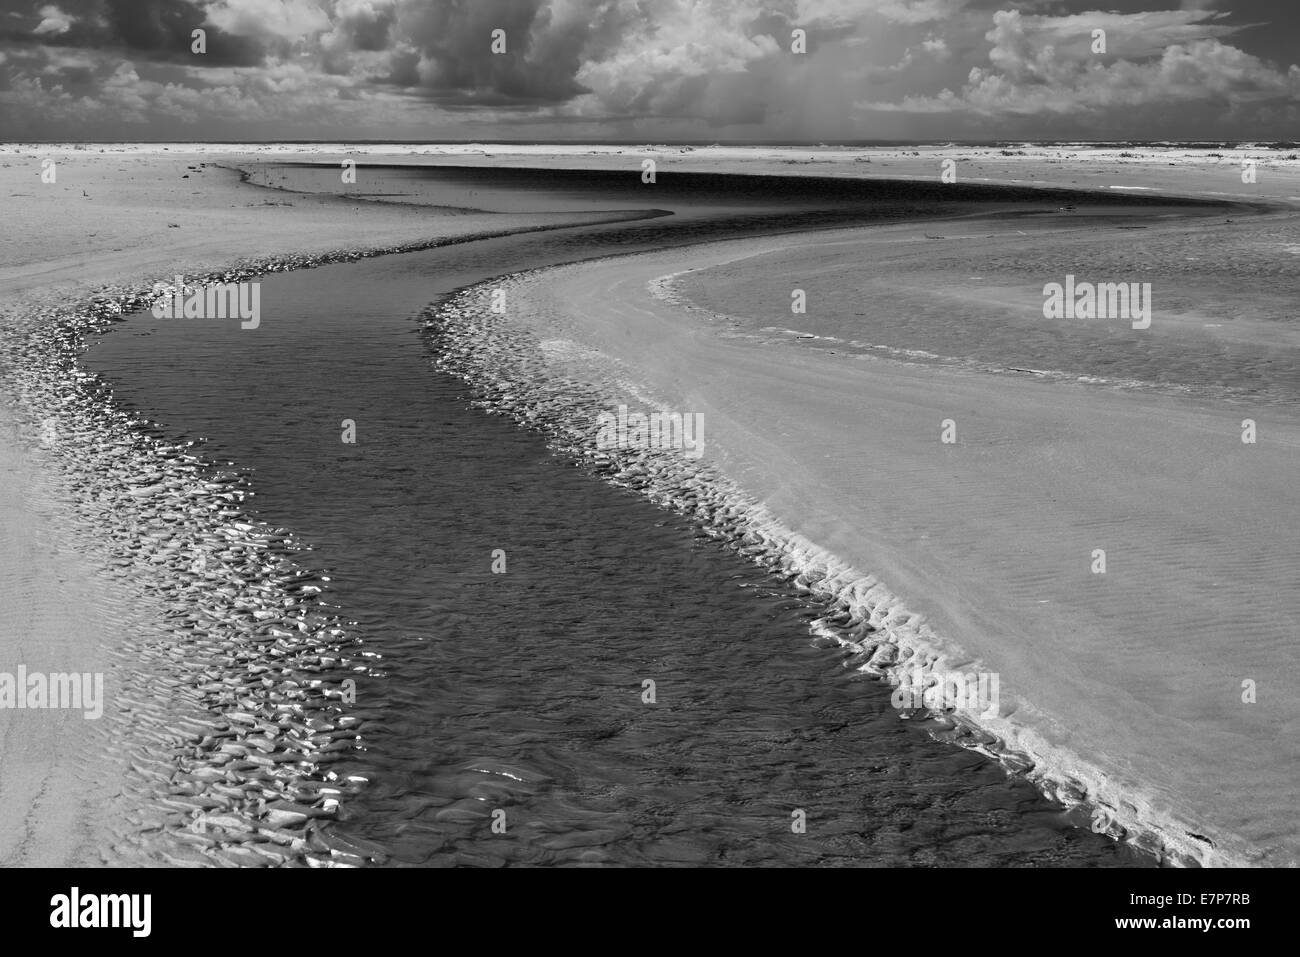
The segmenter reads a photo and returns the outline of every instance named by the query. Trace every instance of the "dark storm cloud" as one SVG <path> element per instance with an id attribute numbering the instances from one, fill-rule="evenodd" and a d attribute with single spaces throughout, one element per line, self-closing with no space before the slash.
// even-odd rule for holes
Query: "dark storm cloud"
<path id="1" fill-rule="evenodd" d="M 442 100 L 470 102 L 562 102 L 586 91 L 574 78 L 581 63 L 581 54 L 592 32 L 592 22 L 554 24 L 540 0 L 450 0 L 444 3 L 419 6 L 405 5 L 396 25 L 401 39 L 420 54 L 416 85 L 429 95 Z M 493 30 L 505 30 L 506 54 L 491 53 Z M 601 20 L 615 4 L 594 4 L 590 13 Z"/>
<path id="2" fill-rule="evenodd" d="M 1044 134 L 1101 135 L 1149 109 L 1157 114 L 1149 132 L 1157 136 L 1175 113 L 1186 123 L 1245 130 L 1257 125 L 1243 110 L 1278 111 L 1280 126 L 1300 108 L 1300 68 L 1295 63 L 1294 0 L 813 0 L 0 0 L 0 106 L 11 130 L 118 115 L 142 130 L 205 118 L 240 136 L 247 116 L 292 127 L 299 136 L 430 129 L 430 118 L 456 116 L 445 128 L 464 130 L 467 124 L 550 122 L 591 133 L 605 126 L 623 135 L 711 135 L 715 128 L 746 137 L 907 136 L 934 129 L 942 137 L 984 135 L 1032 120 Z M 207 30 L 208 55 L 190 54 L 191 30 Z M 1108 33 L 1105 56 L 1092 56 L 1091 30 L 1100 27 Z M 793 27 L 807 31 L 807 49 L 799 56 L 790 48 Z M 494 30 L 505 31 L 506 52 L 491 52 Z"/>
<path id="3" fill-rule="evenodd" d="M 112 35 L 120 39 L 128 51 L 134 54 L 146 53 L 152 59 L 175 60 L 191 60 L 192 30 L 201 27 L 206 31 L 206 53 L 200 65 L 223 66 L 250 66 L 263 62 L 265 51 L 255 38 L 231 36 L 210 25 L 205 25 L 203 11 L 197 6 L 184 0 L 105 0 L 106 17 Z"/>
<path id="4" fill-rule="evenodd" d="M 122 54 L 133 59 L 187 63 L 198 67 L 255 66 L 265 62 L 266 47 L 257 38 L 233 36 L 205 22 L 204 9 L 186 0 L 62 0 L 52 3 L 42 0 L 7 0 L 12 12 L 21 16 L 0 19 L 0 48 L 42 46 Z M 53 6 L 70 21 L 66 29 L 36 32 L 44 18 L 40 10 Z M 200 58 L 191 52 L 192 31 L 198 27 L 206 30 L 206 54 Z"/>
<path id="5" fill-rule="evenodd" d="M 395 8 L 376 10 L 372 8 L 366 8 L 340 18 L 337 29 L 348 38 L 351 48 L 360 51 L 381 51 L 387 49 L 392 42 L 391 31 L 396 15 Z"/>
<path id="6" fill-rule="evenodd" d="M 679 0 L 446 0 L 436 3 L 378 0 L 366 4 L 338 2 L 331 31 L 324 39 L 322 65 L 332 75 L 348 75 L 360 69 L 370 82 L 396 87 L 445 106 L 519 105 L 538 106 L 562 104 L 590 91 L 580 78 L 583 65 L 602 61 L 624 48 L 630 36 L 652 37 L 659 21 L 680 19 L 684 6 Z M 790 17 L 755 2 L 742 25 L 745 34 L 765 34 L 789 40 Z M 828 39 L 849 33 L 851 27 L 810 28 L 810 38 Z M 674 38 L 674 44 L 686 38 L 704 48 L 717 39 L 704 28 L 696 36 Z M 491 50 L 493 30 L 505 31 L 506 53 L 494 54 Z M 657 96 L 656 91 L 645 91 L 646 102 Z M 366 53 L 380 53 L 380 57 L 362 58 Z M 666 62 L 676 56 L 665 49 Z"/>

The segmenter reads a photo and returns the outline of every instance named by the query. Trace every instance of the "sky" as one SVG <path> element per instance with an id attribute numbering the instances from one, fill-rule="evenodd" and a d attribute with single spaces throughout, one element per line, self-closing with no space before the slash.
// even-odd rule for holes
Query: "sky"
<path id="1" fill-rule="evenodd" d="M 1300 0 L 1099 0 L 961 0 L 54 0 L 0 0 L 0 141 L 535 140 L 646 142 L 840 142 L 864 140 L 1300 140 Z M 203 30 L 203 51 L 196 52 L 195 30 Z"/>

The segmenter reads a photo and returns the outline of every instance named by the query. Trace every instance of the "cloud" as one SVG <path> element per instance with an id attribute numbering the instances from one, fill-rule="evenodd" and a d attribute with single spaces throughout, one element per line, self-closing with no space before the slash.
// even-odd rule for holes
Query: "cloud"
<path id="1" fill-rule="evenodd" d="M 71 28 L 73 19 L 53 5 L 43 6 L 38 12 L 42 18 L 32 33 L 39 36 L 50 34 L 56 35 L 68 32 Z"/>
<path id="2" fill-rule="evenodd" d="M 959 95 L 947 90 L 933 97 L 911 96 L 896 104 L 861 102 L 859 109 L 936 112 L 972 110 L 984 115 L 1058 113 L 1212 100 L 1242 103 L 1300 95 L 1300 66 L 1284 71 L 1217 38 L 1238 29 L 1213 22 L 1205 23 L 1205 11 L 1191 10 L 1127 15 L 1103 13 L 1062 17 L 1024 17 L 1017 11 L 997 11 L 985 38 L 993 44 L 987 56 L 991 67 L 973 67 Z M 1092 54 L 1091 30 L 1106 29 L 1107 54 Z"/>
<path id="3" fill-rule="evenodd" d="M 526 122 L 553 135 L 641 138 L 900 138 L 936 130 L 944 138 L 1016 127 L 1025 118 L 1087 119 L 1102 129 L 1128 119 L 1137 106 L 1158 117 L 1176 102 L 1188 122 L 1214 123 L 1252 107 L 1283 122 L 1297 94 L 1296 68 L 1281 69 L 1255 54 L 1279 41 L 1276 29 L 1262 47 L 1252 24 L 1194 0 L 1175 10 L 1140 10 L 1143 5 L 1173 6 L 1168 0 L 1111 0 L 1128 12 L 1082 11 L 1091 0 L 1025 0 L 1014 5 L 996 0 L 55 0 L 2 0 L 15 9 L 0 21 L 0 107 L 7 135 L 79 117 L 164 128 L 199 117 L 221 125 L 221 138 L 234 138 L 264 122 L 275 136 L 437 135 L 470 128 L 486 137 Z M 789 44 L 795 26 L 807 31 L 807 53 L 795 54 Z M 191 31 L 207 30 L 207 55 L 191 53 Z M 492 53 L 492 30 L 505 30 L 506 53 Z M 1106 32 L 1106 53 L 1092 53 L 1092 30 Z"/>
<path id="4" fill-rule="evenodd" d="M 794 18 L 798 24 L 835 22 L 842 25 L 857 24 L 869 19 L 881 19 L 895 23 L 914 24 L 927 23 L 945 20 L 967 5 L 968 0 L 796 0 Z"/>
<path id="5" fill-rule="evenodd" d="M 16 7 L 0 25 L 0 47 L 11 53 L 27 50 L 28 54 L 47 48 L 68 48 L 115 53 L 121 59 L 140 59 L 158 62 L 191 63 L 196 56 L 191 52 L 192 30 L 201 27 L 207 30 L 207 53 L 202 63 L 214 66 L 234 64 L 254 66 L 263 62 L 274 39 L 265 29 L 252 36 L 235 37 L 208 21 L 202 0 L 62 0 L 58 6 L 40 5 L 34 0 L 6 0 Z"/>
<path id="6" fill-rule="evenodd" d="M 729 88 L 744 101 L 743 91 L 734 86 L 734 78 L 762 59 L 782 55 L 783 49 L 772 36 L 747 29 L 756 12 L 742 4 L 699 4 L 684 0 L 661 4 L 654 19 L 642 18 L 625 24 L 616 45 L 583 63 L 575 76 L 602 110 L 619 113 L 680 114 L 697 96 L 719 96 Z"/>
<path id="7" fill-rule="evenodd" d="M 331 17 L 317 0 L 216 0 L 205 7 L 206 21 L 232 35 L 249 37 L 266 36 L 290 40 L 301 40 L 330 29 Z"/>
<path id="8" fill-rule="evenodd" d="M 951 52 L 946 42 L 943 38 L 938 38 L 931 35 L 922 41 L 921 45 L 923 49 L 937 60 L 946 60 L 951 56 Z"/>

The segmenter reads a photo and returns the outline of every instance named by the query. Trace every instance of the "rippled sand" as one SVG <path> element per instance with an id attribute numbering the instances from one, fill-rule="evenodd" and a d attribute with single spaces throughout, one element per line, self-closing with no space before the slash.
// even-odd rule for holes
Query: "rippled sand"
<path id="1" fill-rule="evenodd" d="M 241 514 L 238 476 L 220 473 L 116 410 L 111 396 L 75 365 L 85 336 L 141 303 L 153 282 L 243 262 L 243 275 L 475 236 L 593 220 L 591 214 L 442 214 L 417 207 L 378 206 L 325 196 L 288 196 L 241 183 L 238 170 L 212 165 L 212 152 L 165 153 L 160 146 L 126 154 L 58 147 L 6 147 L 0 154 L 0 188 L 6 192 L 6 228 L 0 240 L 0 476 L 0 670 L 104 674 L 105 715 L 93 721 L 69 710 L 0 711 L 0 862 L 12 865 L 81 865 L 106 861 L 199 864 L 349 863 L 362 861 L 366 850 L 317 833 L 317 827 L 360 783 L 331 779 L 328 765 L 358 736 L 354 718 L 338 714 L 339 683 L 348 676 L 347 641 L 294 561 L 295 544 L 285 530 L 262 527 Z M 41 160 L 57 161 L 57 182 L 41 183 Z M 222 162 L 240 162 L 224 148 Z"/>
<path id="2" fill-rule="evenodd" d="M 75 364 L 83 339 L 157 279 L 255 260 L 248 271 L 311 266 L 327 254 L 414 248 L 445 239 L 590 221 L 590 214 L 459 211 L 447 216 L 411 205 L 374 205 L 354 198 L 265 191 L 241 182 L 234 166 L 254 158 L 223 146 L 166 151 L 163 146 L 88 148 L 6 146 L 0 150 L 0 188 L 6 191 L 6 227 L 0 239 L 0 390 L 0 469 L 6 485 L 0 500 L 0 569 L 5 579 L 0 658 L 54 670 L 105 671 L 112 707 L 101 723 L 66 714 L 1 712 L 0 862 L 50 864 L 160 860 L 176 864 L 362 863 L 375 849 L 331 837 L 327 819 L 363 783 L 334 780 L 328 767 L 364 730 L 341 715 L 335 686 L 348 669 L 365 667 L 296 561 L 289 531 L 262 526 L 241 512 L 240 482 L 150 433 L 149 424 L 128 418 Z M 969 180 L 1158 188 L 1256 199 L 1295 194 L 1293 164 L 1263 152 L 1258 188 L 1235 186 L 1237 157 L 1191 156 L 1171 175 L 1162 154 L 1142 158 L 992 155 L 958 157 Z M 435 150 L 417 161 L 621 169 L 647 152 L 668 168 L 851 175 L 931 177 L 942 152 L 826 152 L 806 158 L 780 152 L 690 151 L 651 146 L 639 151 Z M 749 548 L 798 556 L 813 583 L 836 582 L 847 614 L 825 625 L 881 670 L 909 649 L 899 628 L 922 623 L 877 582 L 856 577 L 811 545 L 839 546 L 836 523 L 811 529 L 804 549 L 793 551 L 773 512 L 765 512 Z M 953 736 L 1016 761 L 994 737 L 960 728 Z M 1252 779 L 1257 790 L 1285 792 L 1285 767 Z M 742 484 L 770 469 L 775 457 L 736 471 Z M 825 381 L 824 356 L 806 368 L 805 386 Z M 58 183 L 40 183 L 43 158 L 58 160 Z M 258 157 L 303 155 L 304 147 L 257 148 Z M 1247 826 L 1258 824 L 1257 803 L 1241 802 Z M 1273 729 L 1288 730 L 1292 716 L 1269 712 Z M 747 451 L 765 450 L 768 421 Z M 700 514 L 729 515 L 722 499 Z M 1270 574 L 1276 559 L 1266 554 L 1256 562 Z M 726 415 L 715 409 L 709 440 Z M 897 641 L 870 637 L 888 628 Z"/>
<path id="3" fill-rule="evenodd" d="M 884 631 L 863 649 L 876 659 L 879 641 L 949 666 L 1002 674 L 1002 711 L 976 723 L 1032 762 L 1045 786 L 1101 807 L 1117 825 L 1156 841 L 1174 861 L 1288 863 L 1300 852 L 1290 798 L 1299 765 L 1288 731 L 1297 724 L 1294 573 L 1300 559 L 1294 467 L 1300 446 L 1300 414 L 1286 376 L 1296 361 L 1294 321 L 1282 306 L 1297 297 L 1283 236 L 1294 235 L 1294 215 L 1258 218 L 1221 238 L 1226 248 L 1253 250 L 1231 284 L 1215 285 L 1214 231 L 1203 219 L 1177 225 L 1146 223 L 1153 238 L 1112 228 L 1104 243 L 1060 231 L 1026 244 L 1015 225 L 945 224 L 950 246 L 925 239 L 926 229 L 889 226 L 854 234 L 733 243 L 540 272 L 509 283 L 510 315 L 496 322 L 482 316 L 482 289 L 450 307 L 478 348 L 524 355 L 512 364 L 462 358 L 499 390 L 530 396 L 542 421 L 565 390 L 585 382 L 615 401 L 703 413 L 707 426 L 703 476 L 685 474 L 682 456 L 666 468 L 659 495 L 708 505 L 706 521 L 721 516 L 846 600 L 852 618 Z M 999 340 L 1044 332 L 1009 293 L 1020 312 L 1005 320 L 978 285 L 964 286 L 953 274 L 993 275 L 1041 308 L 1043 274 L 1068 262 L 1081 275 L 1130 263 L 1183 291 L 1188 256 L 1209 259 L 1188 281 L 1218 292 L 1202 306 L 1229 331 L 1197 337 L 1182 314 L 1131 353 L 1111 345 L 1116 368 L 1098 368 L 1087 333 L 1064 331 L 1028 353 L 1062 375 L 1046 375 L 989 366 Z M 902 356 L 922 329 L 939 339 L 976 322 L 998 327 L 955 356 Z M 773 327 L 756 312 L 781 310 L 794 287 L 807 289 L 814 307 Z M 845 309 L 845 281 L 869 284 L 874 296 L 853 301 L 873 328 L 853 347 L 858 323 Z M 550 424 L 579 446 L 595 442 L 591 419 L 572 414 Z M 908 309 L 919 300 L 948 325 L 928 326 Z M 1244 418 L 1258 420 L 1258 443 L 1240 441 Z M 940 442 L 942 422 L 953 420 L 958 442 Z M 1097 548 L 1107 551 L 1106 574 L 1091 572 Z M 1035 250 L 1071 250 L 1048 266 Z M 1245 681 L 1257 683 L 1257 703 L 1242 702 Z M 692 291 L 710 310 L 686 302 Z"/>

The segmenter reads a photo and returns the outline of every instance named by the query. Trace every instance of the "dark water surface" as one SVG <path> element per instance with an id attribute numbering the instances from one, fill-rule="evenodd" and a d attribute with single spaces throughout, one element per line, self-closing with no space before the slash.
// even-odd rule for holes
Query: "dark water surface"
<path id="1" fill-rule="evenodd" d="M 606 485 L 553 455 L 538 437 L 470 406 L 463 383 L 436 371 L 415 317 L 429 302 L 464 285 L 527 267 L 755 228 L 743 219 L 688 228 L 671 219 L 515 236 L 266 277 L 260 329 L 241 332 L 237 322 L 128 319 L 93 345 L 85 364 L 112 383 L 122 404 L 140 410 L 176 439 L 206 438 L 203 454 L 251 471 L 256 516 L 314 546 L 302 559 L 332 576 L 331 598 L 380 662 L 376 674 L 359 682 L 356 706 L 367 715 L 365 750 L 349 757 L 345 770 L 371 779 L 337 829 L 383 848 L 390 864 L 614 863 L 1142 866 L 1151 860 L 1088 830 L 1084 814 L 1068 812 L 982 756 L 933 739 L 919 721 L 900 721 L 885 686 L 842 667 L 843 652 L 813 646 L 807 622 L 818 613 L 793 590 L 633 493 Z M 340 442 L 343 419 L 356 421 L 356 446 Z M 493 549 L 506 552 L 507 573 L 491 574 Z M 806 834 L 791 829 L 797 810 L 806 814 Z M 654 681 L 655 703 L 643 702 L 645 681 Z"/>

